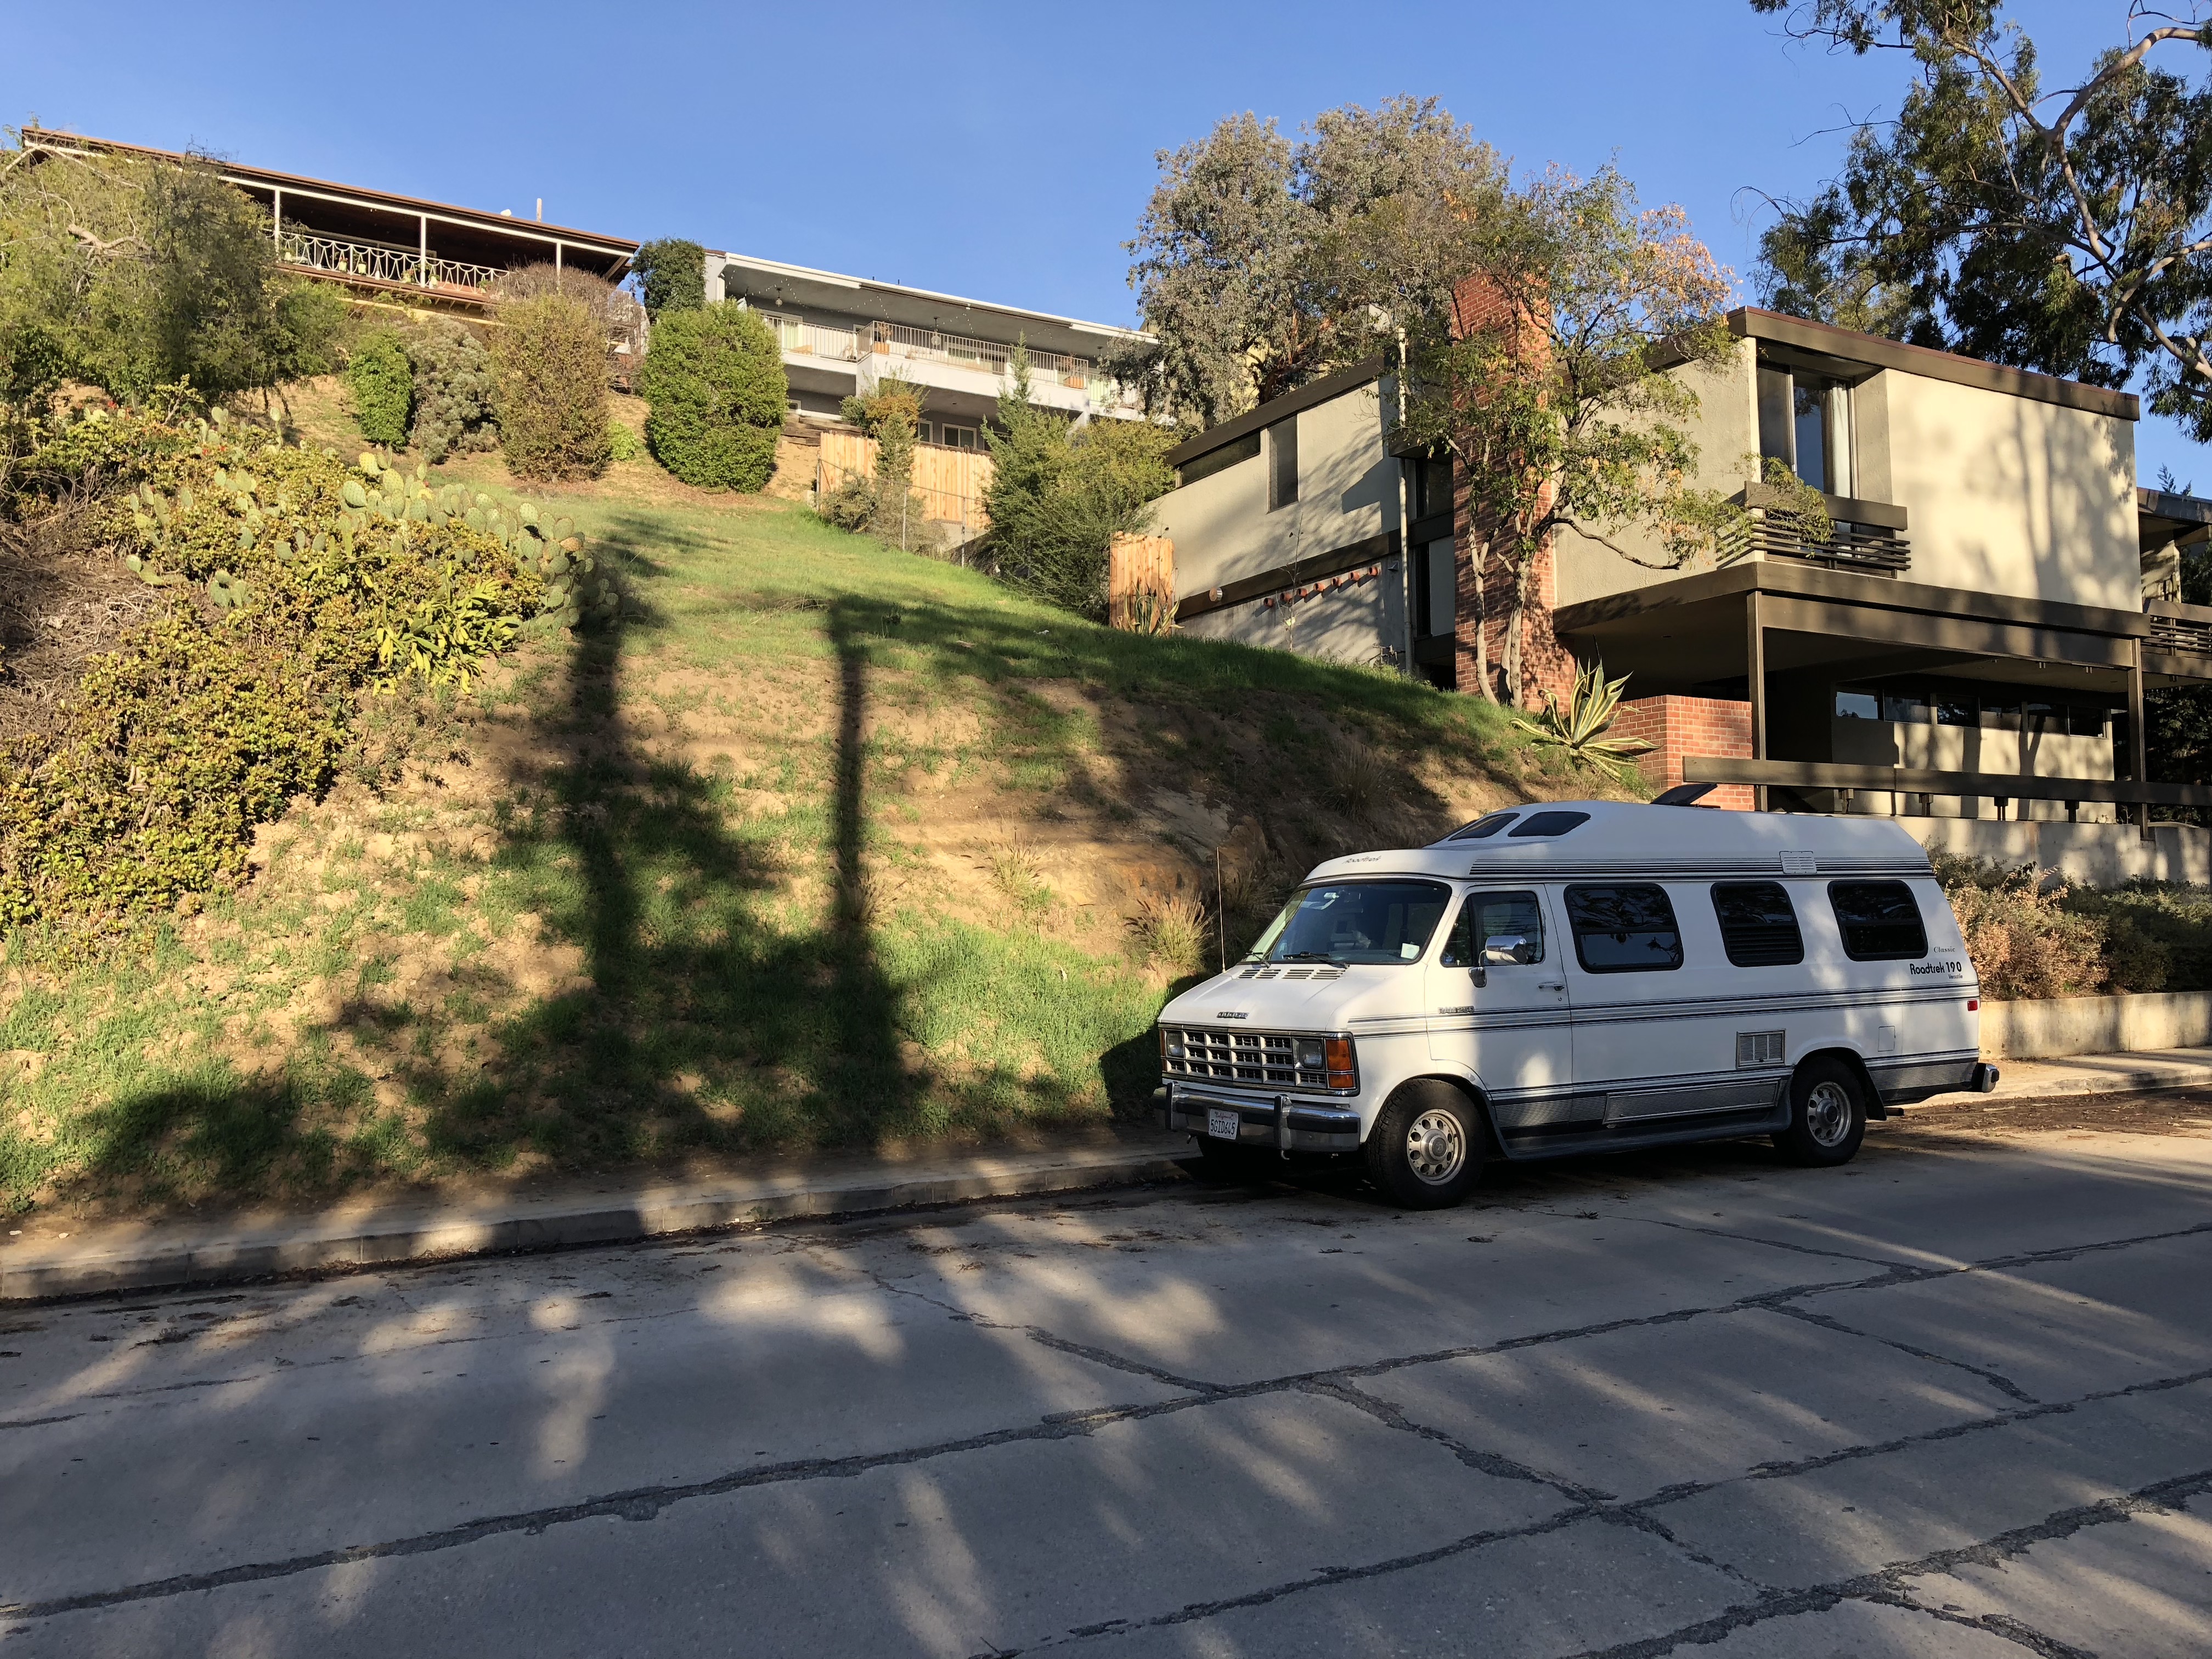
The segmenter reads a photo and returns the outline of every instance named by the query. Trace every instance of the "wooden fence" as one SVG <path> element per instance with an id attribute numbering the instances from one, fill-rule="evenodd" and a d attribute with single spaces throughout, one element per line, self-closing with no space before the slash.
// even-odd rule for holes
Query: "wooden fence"
<path id="1" fill-rule="evenodd" d="M 1109 623 L 1115 628 L 1146 634 L 1165 633 L 1171 627 L 1175 607 L 1174 549 L 1171 538 L 1117 532 L 1109 544 Z"/>
<path id="2" fill-rule="evenodd" d="M 993 476 L 993 459 L 988 450 L 957 448 L 936 444 L 916 444 L 911 485 L 930 519 L 958 526 L 963 542 L 987 527 L 988 520 L 983 510 L 983 494 Z M 858 432 L 824 428 L 821 433 L 817 486 L 825 495 L 852 477 L 872 476 L 876 466 L 877 442 Z"/>

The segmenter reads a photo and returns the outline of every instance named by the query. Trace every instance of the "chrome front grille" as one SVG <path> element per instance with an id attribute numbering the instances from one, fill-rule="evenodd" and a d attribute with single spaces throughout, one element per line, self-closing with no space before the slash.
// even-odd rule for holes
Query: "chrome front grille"
<path id="1" fill-rule="evenodd" d="M 1329 1085 L 1326 1071 L 1297 1069 L 1296 1037 L 1274 1032 L 1165 1027 L 1166 1054 L 1163 1065 L 1170 1079 L 1204 1079 L 1266 1088 L 1326 1090 Z M 1173 1052 L 1179 1046 L 1182 1051 L 1180 1058 Z"/>

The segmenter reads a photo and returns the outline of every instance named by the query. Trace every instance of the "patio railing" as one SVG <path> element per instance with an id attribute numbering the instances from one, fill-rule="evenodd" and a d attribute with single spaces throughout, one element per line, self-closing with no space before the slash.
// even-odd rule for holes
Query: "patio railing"
<path id="1" fill-rule="evenodd" d="M 286 231 L 280 241 L 280 257 L 287 264 L 330 274 L 356 276 L 389 283 L 427 289 L 451 289 L 481 294 L 490 289 L 506 272 L 502 269 L 431 257 L 425 258 L 418 251 Z"/>

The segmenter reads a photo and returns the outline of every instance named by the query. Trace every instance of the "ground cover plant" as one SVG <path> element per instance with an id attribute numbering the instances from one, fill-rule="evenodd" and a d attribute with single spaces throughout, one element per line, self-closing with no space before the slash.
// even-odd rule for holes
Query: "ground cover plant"
<path id="1" fill-rule="evenodd" d="M 1429 837 L 1503 799 L 1591 790 L 1536 758 L 1486 708 L 1382 673 L 1210 641 L 1117 634 L 1009 593 L 985 576 L 834 531 L 798 507 L 754 500 L 672 509 L 606 496 L 562 503 L 630 594 L 619 617 L 599 632 L 530 636 L 469 691 L 374 698 L 325 793 L 259 830 L 247 853 L 251 882 L 216 890 L 132 945 L 68 965 L 14 945 L 0 978 L 0 1190 L 7 1205 L 130 1210 L 252 1197 L 305 1201 L 352 1187 L 708 1161 L 807 1147 L 1012 1134 L 1140 1111 L 1155 1070 L 1149 1024 L 1170 988 L 1255 934 L 1291 879 L 1322 855 Z"/>

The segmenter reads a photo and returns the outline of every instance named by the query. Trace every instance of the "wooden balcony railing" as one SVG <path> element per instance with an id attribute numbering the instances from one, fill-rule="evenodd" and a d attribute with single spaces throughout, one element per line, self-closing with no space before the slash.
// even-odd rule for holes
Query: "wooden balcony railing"
<path id="1" fill-rule="evenodd" d="M 421 255 L 420 251 L 287 231 L 282 234 L 280 256 L 285 264 L 331 275 L 355 276 L 381 283 L 434 289 L 459 289 L 479 295 L 490 290 L 506 272 L 497 268 Z"/>
<path id="2" fill-rule="evenodd" d="M 2150 629 L 2150 644 L 2154 648 L 2172 653 L 2212 655 L 2212 607 L 2190 605 L 2177 602 L 2159 600 L 2147 603 L 2145 609 Z"/>

